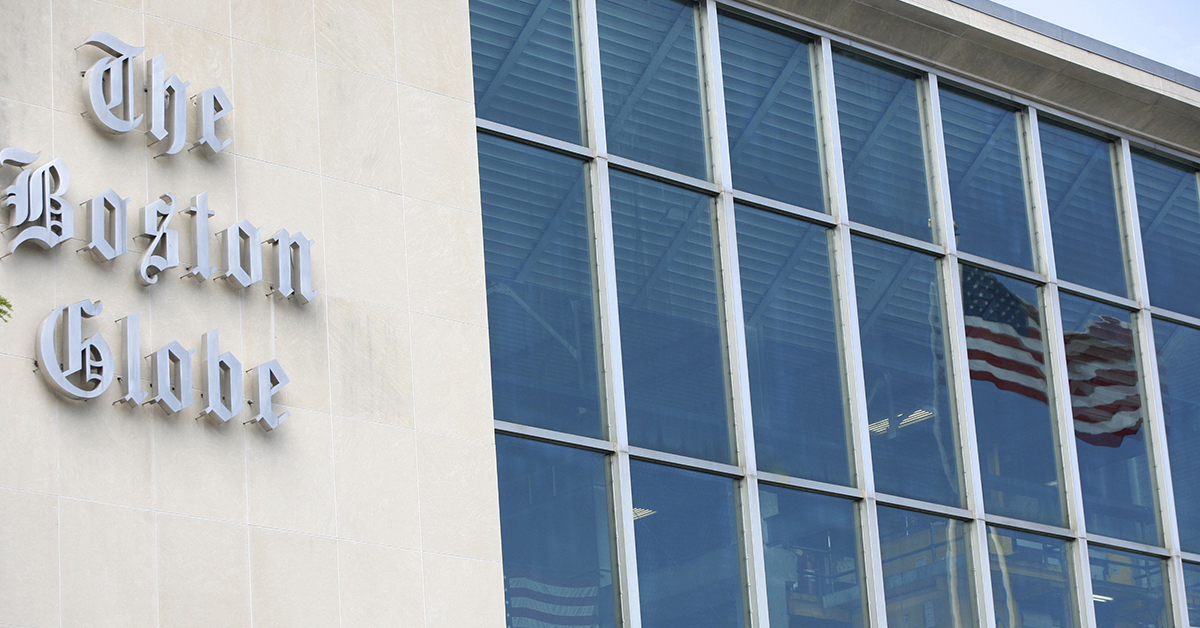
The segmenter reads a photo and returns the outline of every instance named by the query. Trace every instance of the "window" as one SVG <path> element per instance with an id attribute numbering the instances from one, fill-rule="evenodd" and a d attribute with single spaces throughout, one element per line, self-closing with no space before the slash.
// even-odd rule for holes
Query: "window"
<path id="1" fill-rule="evenodd" d="M 1185 284 L 1200 265 L 1200 201 L 1188 156 L 1129 149 L 1136 142 L 955 77 L 942 76 L 864 46 L 706 0 L 471 0 L 492 368 L 509 624 L 656 627 L 795 626 L 1074 627 L 1089 607 L 1100 626 L 1168 625 L 1167 609 L 1195 603 L 1200 560 L 1200 478 L 1190 461 L 1197 434 L 1194 386 L 1200 323 Z"/>

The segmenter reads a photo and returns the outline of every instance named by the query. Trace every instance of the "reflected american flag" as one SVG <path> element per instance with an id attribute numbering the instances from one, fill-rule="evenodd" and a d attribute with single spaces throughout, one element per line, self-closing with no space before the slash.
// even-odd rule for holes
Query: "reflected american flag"
<path id="1" fill-rule="evenodd" d="M 1044 402 L 1048 401 L 1042 330 L 1036 305 L 1028 303 L 1010 291 L 991 272 L 963 265 L 964 316 L 970 375 L 971 379 L 990 382 L 1002 390 L 1010 391 Z M 1125 436 L 1136 434 L 1141 427 L 1141 402 L 1138 390 L 1132 334 L 1127 323 L 1108 316 L 1102 316 L 1090 321 L 1084 331 L 1066 331 L 1064 336 L 1075 431 L 1078 438 L 1093 445 L 1118 447 Z"/>
<path id="2" fill-rule="evenodd" d="M 579 586 L 568 583 L 554 584 L 527 577 L 505 577 L 505 593 L 509 628 L 583 628 L 599 626 L 599 586 Z"/>

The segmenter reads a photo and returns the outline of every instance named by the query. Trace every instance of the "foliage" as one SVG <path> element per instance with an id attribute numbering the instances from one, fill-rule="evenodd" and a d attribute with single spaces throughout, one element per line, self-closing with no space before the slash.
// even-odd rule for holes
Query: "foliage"
<path id="1" fill-rule="evenodd" d="M 7 321 L 11 315 L 13 307 L 11 303 L 1 295 L 0 298 L 0 321 Z"/>

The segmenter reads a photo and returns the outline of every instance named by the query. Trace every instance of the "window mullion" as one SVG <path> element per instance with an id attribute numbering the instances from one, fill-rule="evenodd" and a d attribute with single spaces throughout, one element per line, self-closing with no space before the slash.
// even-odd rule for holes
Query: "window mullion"
<path id="1" fill-rule="evenodd" d="M 1045 275 L 1049 282 L 1041 291 L 1039 305 L 1043 315 L 1049 397 L 1054 411 L 1062 488 L 1066 503 L 1067 527 L 1073 531 L 1077 540 L 1069 544 L 1075 599 L 1080 628 L 1096 628 L 1083 507 L 1063 332 L 1063 322 L 1059 304 L 1056 267 L 1054 260 L 1050 218 L 1041 152 L 1037 110 L 1029 108 L 1018 116 L 1032 230 L 1036 269 Z"/>

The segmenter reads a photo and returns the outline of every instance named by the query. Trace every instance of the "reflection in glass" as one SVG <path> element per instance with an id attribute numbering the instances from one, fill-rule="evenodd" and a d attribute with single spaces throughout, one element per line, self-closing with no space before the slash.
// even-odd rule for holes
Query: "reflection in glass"
<path id="1" fill-rule="evenodd" d="M 990 513 L 1055 525 L 1064 524 L 1053 421 L 1049 405 L 1043 336 L 1036 287 L 1028 283 L 964 264 L 961 268 L 965 331 L 976 429 L 986 509 Z"/>
<path id="2" fill-rule="evenodd" d="M 494 412 L 495 419 L 598 438 L 602 436 L 591 264 L 584 164 L 578 160 L 518 143 L 480 134 L 479 149 Z"/>
<path id="3" fill-rule="evenodd" d="M 861 562 L 853 502 L 845 499 L 759 484 L 759 493 L 763 528 L 770 626 L 819 626 L 823 628 L 848 628 L 864 625 Z"/>
<path id="4" fill-rule="evenodd" d="M 1163 561 L 1157 558 L 1090 545 L 1088 550 L 1097 628 L 1164 627 L 1171 626 L 1164 597 L 1163 580 Z"/>
<path id="5" fill-rule="evenodd" d="M 611 533 L 605 457 L 601 454 L 497 434 L 496 438 L 507 627 L 516 628 L 565 624 L 575 626 L 614 627 L 616 598 L 613 585 Z"/>
<path id="6" fill-rule="evenodd" d="M 851 467 L 843 399 L 837 330 L 834 315 L 826 228 L 739 204 L 736 209 L 738 248 L 757 461 L 759 470 L 840 484 L 849 484 Z"/>
<path id="7" fill-rule="evenodd" d="M 571 0 L 470 0 L 476 116 L 575 143 L 581 143 L 580 107 L 576 59 L 576 42 Z"/>
<path id="8" fill-rule="evenodd" d="M 855 236 L 852 244 L 859 320 L 876 487 L 879 492 L 954 506 L 961 505 L 959 470 L 954 420 L 950 410 L 942 317 L 935 260 L 929 255 Z"/>
<path id="9" fill-rule="evenodd" d="M 1021 153 L 1018 138 L 1016 112 L 949 88 L 942 88 L 940 96 L 948 171 L 958 250 L 1032 270 L 1032 252 Z"/>
<path id="10" fill-rule="evenodd" d="M 1185 562 L 1183 565 L 1185 586 L 1186 590 L 1186 601 L 1188 612 L 1190 626 L 1196 626 L 1200 625 L 1200 565 Z"/>
<path id="11" fill-rule="evenodd" d="M 643 626 L 659 628 L 732 628 L 744 625 L 743 581 L 734 504 L 734 483 L 731 479 L 633 460 L 630 464 L 633 497 L 637 566 Z"/>
<path id="12" fill-rule="evenodd" d="M 1200 298 L 1194 290 L 1179 289 L 1183 286 L 1200 286 L 1200 260 L 1195 253 L 1200 244 L 1200 196 L 1198 196 L 1196 172 L 1135 152 L 1131 156 L 1150 298 L 1153 305 L 1194 316 L 1200 316 Z"/>
<path id="13" fill-rule="evenodd" d="M 1171 473 L 1181 548 L 1185 551 L 1200 553 L 1200 456 L 1196 455 L 1200 448 L 1200 330 L 1156 319 L 1153 324 L 1163 408 L 1166 428 Z"/>
<path id="14" fill-rule="evenodd" d="M 1064 293 L 1060 295 L 1068 371 L 1087 532 L 1150 544 L 1159 543 L 1152 487 L 1135 350 L 1128 311 Z"/>
<path id="15" fill-rule="evenodd" d="M 721 13 L 719 19 L 722 67 L 734 188 L 819 211 L 825 210 L 821 168 L 817 137 L 808 43 L 782 32 Z"/>
<path id="16" fill-rule="evenodd" d="M 968 628 L 976 625 L 967 557 L 970 553 L 965 536 L 966 524 L 960 521 L 921 513 L 880 506 L 878 516 L 888 626 L 907 628 Z"/>
<path id="17" fill-rule="evenodd" d="M 848 52 L 838 52 L 833 55 L 833 63 L 849 216 L 851 220 L 924 240 L 931 239 L 930 213 L 916 81 L 911 75 L 895 71 Z"/>
<path id="18" fill-rule="evenodd" d="M 708 179 L 696 45 L 695 7 L 693 3 L 673 0 L 597 0 L 599 38 L 604 107 L 608 148 L 611 153 L 698 178 Z"/>
<path id="19" fill-rule="evenodd" d="M 1039 125 L 1047 197 L 1058 278 L 1121 296 L 1127 296 L 1123 258 L 1118 220 L 1110 143 L 1106 141 L 1042 121 Z"/>
<path id="20" fill-rule="evenodd" d="M 1036 626 L 1040 628 L 1072 628 L 1075 624 L 1066 541 L 1023 532 L 988 526 L 988 537 L 993 595 L 997 628 L 1020 628 Z"/>
<path id="21" fill-rule="evenodd" d="M 728 463 L 731 455 L 710 212 L 711 200 L 706 196 L 629 174 L 613 171 L 610 180 L 626 408 L 630 445 Z"/>

